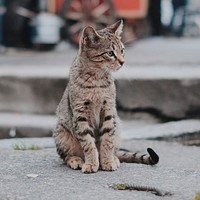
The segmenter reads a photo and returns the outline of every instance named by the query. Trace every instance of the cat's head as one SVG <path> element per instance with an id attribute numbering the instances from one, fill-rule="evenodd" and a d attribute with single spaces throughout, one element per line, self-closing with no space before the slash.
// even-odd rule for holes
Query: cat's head
<path id="1" fill-rule="evenodd" d="M 82 36 L 80 42 L 79 49 L 81 54 L 87 57 L 90 61 L 94 63 L 94 66 L 98 67 L 102 67 L 109 70 L 114 71 L 118 70 L 124 63 L 124 46 L 122 42 L 121 41 L 121 36 L 123 25 L 123 21 L 121 20 L 108 27 L 101 30 L 96 31 L 93 27 L 89 26 L 84 29 L 82 33 Z"/>

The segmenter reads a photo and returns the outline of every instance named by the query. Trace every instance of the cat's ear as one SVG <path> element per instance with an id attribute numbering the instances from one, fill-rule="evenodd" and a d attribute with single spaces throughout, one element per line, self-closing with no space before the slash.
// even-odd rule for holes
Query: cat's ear
<path id="1" fill-rule="evenodd" d="M 120 20 L 118 21 L 112 25 L 107 28 L 110 29 L 113 33 L 119 37 L 121 36 L 123 27 L 123 20 Z"/>
<path id="2" fill-rule="evenodd" d="M 87 27 L 83 29 L 82 37 L 82 41 L 84 44 L 91 45 L 92 43 L 96 43 L 99 42 L 99 41 L 102 37 L 97 33 L 93 27 L 89 26 L 87 26 Z"/>

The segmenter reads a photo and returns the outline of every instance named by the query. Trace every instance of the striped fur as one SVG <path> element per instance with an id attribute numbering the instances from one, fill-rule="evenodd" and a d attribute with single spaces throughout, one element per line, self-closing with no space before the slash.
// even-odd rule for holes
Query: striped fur
<path id="1" fill-rule="evenodd" d="M 153 149 L 149 148 L 147 150 L 148 154 L 142 154 L 137 152 L 135 153 L 127 151 L 121 150 L 120 149 L 117 153 L 117 157 L 119 158 L 120 162 L 133 163 L 140 163 L 149 165 L 153 165 L 158 163 L 159 159 L 158 155 L 155 153 Z"/>
<path id="2" fill-rule="evenodd" d="M 82 169 L 82 172 L 87 173 L 95 172 L 100 168 L 104 170 L 111 171 L 116 170 L 120 164 L 119 160 L 128 162 L 135 161 L 148 164 L 155 164 L 154 159 L 148 156 L 144 156 L 127 159 L 132 154 L 127 153 L 125 154 L 118 152 L 119 142 L 119 121 L 116 109 L 116 91 L 114 81 L 112 77 L 111 72 L 119 69 L 124 64 L 124 47 L 121 41 L 120 36 L 122 29 L 122 21 L 119 21 L 111 26 L 99 31 L 94 30 L 92 27 L 86 27 L 83 31 L 78 54 L 71 68 L 69 78 L 69 82 L 57 109 L 57 114 L 58 120 L 56 129 L 54 131 L 53 137 L 54 137 L 58 153 L 68 166 L 74 169 Z"/>

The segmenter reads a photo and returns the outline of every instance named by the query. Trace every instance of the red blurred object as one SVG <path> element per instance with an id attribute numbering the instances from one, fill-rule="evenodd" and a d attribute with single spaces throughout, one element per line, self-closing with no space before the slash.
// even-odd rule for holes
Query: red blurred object
<path id="1" fill-rule="evenodd" d="M 62 8 L 62 6 L 64 2 L 64 0 L 56 0 L 56 12 L 59 13 Z"/>
<path id="2" fill-rule="evenodd" d="M 116 9 L 120 11 L 121 10 L 128 10 L 126 11 L 131 10 L 131 11 L 134 10 L 138 10 L 140 8 L 140 4 L 141 4 L 140 0 L 131 0 L 133 1 L 127 0 L 113 0 L 113 1 L 115 5 Z"/>
<path id="3" fill-rule="evenodd" d="M 116 9 L 117 13 L 117 14 L 119 17 L 128 18 L 142 18 L 146 16 L 147 12 L 148 4 L 148 0 L 112 0 L 113 3 Z M 56 2 L 56 12 L 58 13 L 62 8 L 64 1 L 65 0 L 55 0 Z"/>
<path id="4" fill-rule="evenodd" d="M 131 19 L 130 18 L 134 19 L 137 18 L 142 18 L 146 16 L 148 7 L 148 0 L 112 0 L 115 6 L 117 13 L 117 15 L 120 17 L 127 18 Z"/>
<path id="5" fill-rule="evenodd" d="M 65 22 L 65 26 L 62 29 L 62 34 L 64 38 L 66 36 L 69 41 L 77 46 L 78 46 L 78 42 L 80 37 L 80 33 L 83 28 L 88 25 L 92 26 L 97 29 L 100 29 L 109 25 L 113 23 L 120 18 L 124 19 L 124 41 L 131 41 L 135 39 L 136 32 L 136 28 L 132 28 L 137 26 L 137 21 L 141 21 L 141 20 L 146 18 L 148 9 L 149 0 L 56 0 L 55 7 L 56 13 L 59 13 L 62 18 Z M 54 1 L 50 0 L 48 1 Z"/>

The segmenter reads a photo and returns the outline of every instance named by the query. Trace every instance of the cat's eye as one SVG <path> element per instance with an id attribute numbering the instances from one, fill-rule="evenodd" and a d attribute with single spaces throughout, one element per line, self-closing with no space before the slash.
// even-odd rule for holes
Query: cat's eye
<path id="1" fill-rule="evenodd" d="M 111 57 L 115 56 L 114 52 L 113 51 L 109 51 L 107 54 Z"/>
<path id="2" fill-rule="evenodd" d="M 121 49 L 121 54 L 124 54 L 124 49 Z"/>

